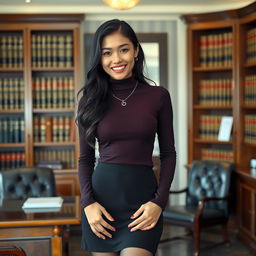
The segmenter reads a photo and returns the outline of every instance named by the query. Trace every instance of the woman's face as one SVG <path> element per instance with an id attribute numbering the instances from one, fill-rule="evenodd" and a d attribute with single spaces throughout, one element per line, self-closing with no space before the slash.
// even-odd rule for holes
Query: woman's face
<path id="1" fill-rule="evenodd" d="M 102 42 L 101 53 L 101 63 L 104 70 L 111 78 L 118 80 L 124 79 L 132 76 L 132 72 L 135 62 L 135 58 L 138 54 L 138 50 L 134 48 L 133 44 L 128 38 L 124 36 L 119 32 L 115 32 L 111 34 L 104 37 Z"/>

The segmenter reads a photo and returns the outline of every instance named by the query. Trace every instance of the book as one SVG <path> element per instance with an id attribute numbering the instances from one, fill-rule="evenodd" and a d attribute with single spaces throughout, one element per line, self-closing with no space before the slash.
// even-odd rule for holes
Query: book
<path id="1" fill-rule="evenodd" d="M 63 202 L 63 198 L 61 197 L 40 197 L 32 198 L 34 197 L 30 197 L 26 199 L 26 200 L 23 204 L 22 208 L 24 209 L 29 208 L 59 208 L 61 207 Z"/>
<path id="2" fill-rule="evenodd" d="M 233 121 L 233 117 L 231 116 L 224 116 L 221 118 L 221 122 L 218 136 L 218 140 L 221 141 L 229 141 L 230 139 L 232 127 Z"/>
<path id="3" fill-rule="evenodd" d="M 61 161 L 57 161 L 51 160 L 53 161 L 48 160 L 50 161 L 40 161 L 37 166 L 40 167 L 46 167 L 54 169 L 63 169 L 63 165 Z"/>

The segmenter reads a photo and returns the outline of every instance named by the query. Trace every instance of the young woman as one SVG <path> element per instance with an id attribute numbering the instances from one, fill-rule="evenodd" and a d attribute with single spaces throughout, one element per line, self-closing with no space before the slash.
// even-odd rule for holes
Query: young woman
<path id="1" fill-rule="evenodd" d="M 173 116 L 170 95 L 165 88 L 157 86 L 150 86 L 143 74 L 144 54 L 134 31 L 126 22 L 115 19 L 106 22 L 99 27 L 94 36 L 90 65 L 85 86 L 81 90 L 82 96 L 79 102 L 77 117 L 80 141 L 79 176 L 81 193 L 82 217 L 82 249 L 92 252 L 93 256 L 151 256 L 155 254 L 162 233 L 163 225 L 162 212 L 167 202 L 170 185 L 173 179 L 176 161 L 173 130 Z M 152 154 L 156 132 L 158 136 L 160 152 L 161 166 L 159 183 L 157 183 L 152 167 Z M 95 168 L 95 140 L 98 140 L 100 157 Z"/>

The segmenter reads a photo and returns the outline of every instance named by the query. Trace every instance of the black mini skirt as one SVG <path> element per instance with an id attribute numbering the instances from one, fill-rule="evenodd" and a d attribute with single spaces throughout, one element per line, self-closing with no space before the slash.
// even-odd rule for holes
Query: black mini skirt
<path id="1" fill-rule="evenodd" d="M 92 252 L 119 252 L 125 248 L 132 247 L 143 248 L 155 254 L 163 229 L 163 220 L 162 213 L 155 227 L 147 231 L 138 230 L 134 232 L 130 232 L 129 224 L 133 221 L 130 217 L 136 212 L 141 205 L 154 199 L 157 188 L 157 181 L 154 173 L 152 167 L 143 165 L 118 164 L 98 162 L 92 176 L 92 187 L 95 200 L 105 208 L 115 220 L 112 222 L 105 219 L 109 224 L 115 227 L 116 231 L 108 231 L 112 234 L 112 238 L 100 239 L 92 232 L 87 220 L 86 215 L 82 209 L 82 249 Z"/>

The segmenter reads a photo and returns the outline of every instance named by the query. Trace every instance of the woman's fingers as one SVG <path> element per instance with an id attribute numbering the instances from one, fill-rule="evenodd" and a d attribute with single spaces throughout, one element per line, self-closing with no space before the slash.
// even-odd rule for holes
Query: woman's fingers
<path id="1" fill-rule="evenodd" d="M 150 220 L 145 220 L 141 222 L 132 228 L 130 231 L 133 232 L 137 230 L 141 229 L 148 226 L 148 224 L 149 226 L 151 222 L 148 221 Z"/>
<path id="2" fill-rule="evenodd" d="M 144 205 L 140 205 L 142 206 L 129 218 L 134 219 L 141 215 L 144 211 Z"/>
<path id="3" fill-rule="evenodd" d="M 155 227 L 156 223 L 157 222 L 154 222 L 150 224 L 151 225 L 145 226 L 146 227 L 139 229 L 143 231 L 149 230 Z"/>
<path id="4" fill-rule="evenodd" d="M 89 224 L 94 234 L 98 236 L 98 237 L 103 239 L 107 238 L 104 236 L 106 236 L 110 238 L 113 236 L 105 229 L 108 229 L 114 231 L 115 231 L 115 228 L 109 224 L 104 220 L 102 215 L 106 216 L 107 219 L 111 221 L 115 221 L 114 220 L 112 217 L 106 210 L 103 206 L 96 202 L 95 202 L 90 205 L 84 208 L 85 214 L 87 218 Z"/>
<path id="5" fill-rule="evenodd" d="M 110 230 L 115 231 L 116 231 L 116 229 L 105 221 L 106 220 L 102 220 L 102 222 L 100 224 L 104 227 Z"/>
<path id="6" fill-rule="evenodd" d="M 93 228 L 95 227 L 91 225 L 91 228 L 94 234 L 98 237 L 102 239 L 106 239 L 105 236 L 104 236 L 99 232 L 95 229 L 97 228 Z"/>
<path id="7" fill-rule="evenodd" d="M 102 207 L 101 210 L 102 212 L 108 220 L 113 221 L 114 221 L 114 218 L 108 213 L 104 207 Z"/>
<path id="8" fill-rule="evenodd" d="M 112 236 L 100 223 L 94 226 L 94 227 L 97 231 L 98 232 L 105 237 L 106 236 L 110 238 L 112 238 Z"/>
<path id="9" fill-rule="evenodd" d="M 143 230 L 147 230 L 153 228 L 156 224 L 162 211 L 160 207 L 154 203 L 150 202 L 146 202 L 148 203 L 141 205 L 141 206 L 134 214 L 132 218 L 131 216 L 132 219 L 138 217 L 137 219 L 136 219 L 128 225 L 128 228 L 131 228 L 131 232 L 135 231 L 139 229 Z"/>

